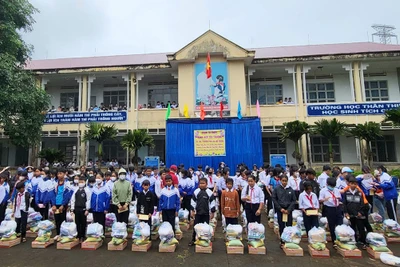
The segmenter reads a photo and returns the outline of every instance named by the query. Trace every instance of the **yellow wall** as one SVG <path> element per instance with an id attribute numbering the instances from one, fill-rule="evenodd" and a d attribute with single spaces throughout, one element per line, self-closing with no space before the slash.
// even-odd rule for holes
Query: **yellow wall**
<path id="1" fill-rule="evenodd" d="M 194 75 L 194 63 L 190 62 L 191 63 L 180 63 L 178 67 L 178 94 L 179 112 L 183 115 L 183 109 L 185 104 L 189 105 L 188 106 L 189 112 L 189 116 L 192 117 L 194 116 L 195 102 L 195 94 L 194 90 L 195 86 Z M 171 113 L 171 117 L 173 117 L 172 115 Z"/>
<path id="2" fill-rule="evenodd" d="M 228 78 L 229 82 L 228 86 L 229 94 L 229 101 L 231 116 L 236 116 L 237 113 L 238 101 L 240 101 L 241 107 L 241 112 L 243 116 L 247 114 L 246 110 L 247 102 L 247 94 L 248 90 L 246 88 L 246 79 L 244 63 L 243 61 L 228 61 Z"/>

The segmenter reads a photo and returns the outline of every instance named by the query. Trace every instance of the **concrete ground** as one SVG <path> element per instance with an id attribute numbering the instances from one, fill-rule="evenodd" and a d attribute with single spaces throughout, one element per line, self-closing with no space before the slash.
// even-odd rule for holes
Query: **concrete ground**
<path id="1" fill-rule="evenodd" d="M 327 259 L 315 259 L 310 257 L 307 250 L 307 242 L 300 243 L 304 250 L 304 257 L 287 257 L 279 247 L 279 243 L 277 238 L 272 229 L 267 227 L 266 239 L 267 255 L 249 255 L 245 247 L 245 255 L 227 255 L 222 233 L 220 227 L 218 227 L 213 246 L 213 254 L 196 254 L 193 247 L 186 246 L 190 240 L 191 230 L 185 233 L 177 248 L 175 253 L 158 253 L 158 241 L 153 241 L 153 245 L 149 252 L 145 253 L 135 252 L 131 252 L 131 241 L 129 240 L 128 247 L 123 251 L 108 251 L 106 244 L 111 240 L 107 237 L 102 247 L 95 251 L 85 251 L 75 247 L 72 251 L 61 250 L 57 250 L 55 244 L 45 249 L 31 249 L 32 238 L 25 243 L 9 249 L 0 249 L 0 266 L 4 267 L 9 266 L 49 266 L 53 267 L 68 266 L 143 266 L 189 266 L 193 267 L 198 266 L 216 266 L 221 267 L 232 266 L 286 266 L 333 266 L 337 267 L 344 266 L 386 266 L 378 260 L 373 260 L 369 258 L 367 252 L 363 251 L 363 259 L 344 259 L 333 249 L 331 244 L 327 244 L 332 256 Z M 394 255 L 400 255 L 400 244 L 389 244 L 389 248 L 394 252 Z"/>

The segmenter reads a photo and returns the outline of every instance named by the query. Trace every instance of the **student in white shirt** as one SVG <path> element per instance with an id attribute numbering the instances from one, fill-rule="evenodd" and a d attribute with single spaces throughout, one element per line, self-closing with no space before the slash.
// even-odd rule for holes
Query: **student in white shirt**
<path id="1" fill-rule="evenodd" d="M 207 184 L 208 189 L 209 189 L 214 192 L 214 189 L 216 189 L 217 180 L 218 180 L 216 175 L 214 173 L 214 169 L 212 168 L 208 168 L 206 178 L 208 183 Z"/>
<path id="2" fill-rule="evenodd" d="M 288 185 L 294 190 L 296 197 L 297 200 L 299 200 L 300 191 L 300 187 L 301 181 L 297 166 L 295 166 L 290 169 L 290 176 L 288 181 Z"/>
<path id="3" fill-rule="evenodd" d="M 320 186 L 320 190 L 321 189 L 326 187 L 326 180 L 330 177 L 331 171 L 331 167 L 328 165 L 324 165 L 323 168 L 323 173 L 318 177 L 317 181 Z"/>
<path id="4" fill-rule="evenodd" d="M 341 200 L 341 195 L 339 189 L 335 187 L 337 182 L 335 178 L 327 178 L 327 187 L 322 189 L 320 192 L 319 200 L 323 205 L 323 216 L 327 218 L 333 244 L 336 239 L 335 230 L 336 226 L 343 224 L 343 209 L 340 202 Z"/>
<path id="5" fill-rule="evenodd" d="M 261 223 L 261 212 L 264 205 L 264 194 L 259 186 L 256 186 L 256 180 L 255 176 L 251 175 L 247 179 L 248 185 L 242 190 L 241 194 L 241 198 L 245 205 L 245 211 L 248 224 L 249 223 L 256 222 Z"/>
<path id="6" fill-rule="evenodd" d="M 304 190 L 299 196 L 299 207 L 303 212 L 303 216 L 304 224 L 306 231 L 307 235 L 310 230 L 314 227 L 319 227 L 318 214 L 317 212 L 315 215 L 309 215 L 308 216 L 307 211 L 312 210 L 318 211 L 319 207 L 319 201 L 317 196 L 313 191 L 313 187 L 311 183 L 309 182 L 305 182 L 304 185 Z"/>
<path id="7" fill-rule="evenodd" d="M 25 183 L 23 182 L 19 182 L 16 186 L 17 193 L 15 199 L 13 215 L 17 224 L 17 226 L 16 230 L 17 236 L 21 234 L 21 242 L 26 242 L 26 230 L 28 214 L 28 210 L 30 205 L 30 197 L 31 197 L 29 192 L 25 190 Z"/>

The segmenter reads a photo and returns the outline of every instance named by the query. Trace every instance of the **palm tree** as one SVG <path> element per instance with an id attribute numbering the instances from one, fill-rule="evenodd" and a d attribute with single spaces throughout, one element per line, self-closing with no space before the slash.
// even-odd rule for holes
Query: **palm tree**
<path id="1" fill-rule="evenodd" d="M 384 113 L 385 118 L 384 118 L 383 122 L 391 122 L 395 125 L 400 125 L 400 108 L 398 109 L 392 109 L 385 111 L 385 115 Z"/>
<path id="2" fill-rule="evenodd" d="M 353 128 L 348 131 L 349 134 L 354 137 L 359 139 L 360 140 L 364 140 L 366 143 L 366 153 L 368 164 L 368 165 L 372 167 L 373 159 L 373 155 L 371 149 L 371 142 L 382 136 L 380 126 L 378 123 L 372 122 L 367 122 L 363 124 L 358 124 Z M 360 151 L 364 151 L 362 147 L 363 147 L 362 142 L 360 142 Z"/>
<path id="3" fill-rule="evenodd" d="M 148 147 L 153 148 L 154 146 L 154 140 L 152 136 L 148 134 L 146 130 L 144 129 L 138 129 L 131 131 L 130 129 L 128 132 L 125 136 L 123 136 L 121 141 L 121 145 L 123 148 L 128 150 L 130 156 L 129 156 L 131 159 L 131 154 L 133 150 L 134 152 L 134 156 L 132 160 L 135 165 L 137 166 L 138 162 L 138 151 L 143 147 Z"/>
<path id="4" fill-rule="evenodd" d="M 291 122 L 283 123 L 283 126 L 280 131 L 279 134 L 281 142 L 285 142 L 288 140 L 294 141 L 295 145 L 295 150 L 292 155 L 294 159 L 295 158 L 297 163 L 301 160 L 302 156 L 300 152 L 299 143 L 299 141 L 304 134 L 308 134 L 310 126 L 306 122 L 302 122 L 298 120 L 296 120 Z"/>
<path id="5" fill-rule="evenodd" d="M 313 133 L 319 135 L 326 138 L 328 141 L 328 153 L 331 167 L 333 167 L 333 160 L 334 156 L 333 154 L 332 143 L 334 139 L 341 135 L 345 132 L 346 124 L 339 121 L 335 118 L 331 120 L 323 119 L 322 119 L 316 122 L 315 121 L 315 126 L 313 129 Z"/>
<path id="6" fill-rule="evenodd" d="M 49 164 L 51 167 L 54 162 L 60 162 L 65 160 L 65 155 L 61 150 L 52 148 L 45 148 L 40 151 L 37 156 L 38 158 L 42 158 L 46 160 Z"/>
<path id="7" fill-rule="evenodd" d="M 101 165 L 101 162 L 103 154 L 103 142 L 110 139 L 114 140 L 118 133 L 118 129 L 116 129 L 115 125 L 106 125 L 98 123 L 91 123 L 86 126 L 89 129 L 85 131 L 85 132 L 82 139 L 82 142 L 86 142 L 92 140 L 97 142 L 98 144 L 98 159 Z"/>

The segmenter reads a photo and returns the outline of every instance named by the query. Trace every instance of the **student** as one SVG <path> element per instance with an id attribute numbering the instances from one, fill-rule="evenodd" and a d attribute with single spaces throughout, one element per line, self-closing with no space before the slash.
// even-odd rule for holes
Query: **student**
<path id="1" fill-rule="evenodd" d="M 50 199 L 50 205 L 52 206 L 52 210 L 54 214 L 56 225 L 56 231 L 57 235 L 55 238 L 57 240 L 60 234 L 60 229 L 62 222 L 66 220 L 66 210 L 71 196 L 70 192 L 71 190 L 69 182 L 64 180 L 65 178 L 65 173 L 66 173 L 65 169 L 59 169 L 57 172 L 57 178 L 58 180 L 49 191 Z"/>
<path id="2" fill-rule="evenodd" d="M 248 223 L 256 222 L 261 223 L 261 212 L 264 205 L 264 194 L 259 186 L 256 186 L 256 179 L 254 175 L 250 175 L 247 180 L 248 184 L 241 192 L 241 198 L 245 205 L 245 212 Z"/>
<path id="3" fill-rule="evenodd" d="M 43 221 L 48 219 L 49 207 L 50 200 L 49 197 L 48 189 L 52 187 L 53 181 L 51 181 L 51 172 L 48 170 L 44 170 L 45 174 L 42 179 L 38 184 L 35 197 L 36 203 L 38 205 L 39 211 L 42 216 Z"/>
<path id="4" fill-rule="evenodd" d="M 326 182 L 329 177 L 330 177 L 331 173 L 331 167 L 328 165 L 324 165 L 322 174 L 318 177 L 317 181 L 320 186 L 320 190 L 321 189 L 326 187 Z"/>
<path id="5" fill-rule="evenodd" d="M 150 183 L 149 191 L 150 190 L 154 195 L 155 191 L 155 181 L 156 181 L 152 173 L 152 168 L 150 167 L 146 167 L 145 170 L 143 178 L 143 182 L 144 180 L 148 180 Z M 144 188 L 140 189 L 143 190 L 143 189 Z"/>
<path id="6" fill-rule="evenodd" d="M 87 216 L 91 207 L 91 192 L 86 186 L 85 188 L 86 182 L 85 183 L 86 177 L 82 175 L 80 175 L 78 182 L 78 187 L 73 193 L 71 199 L 71 213 L 75 215 L 75 221 L 77 228 L 77 237 L 82 243 L 85 236 L 85 232 L 87 224 Z"/>
<path id="7" fill-rule="evenodd" d="M 117 172 L 113 171 L 114 172 L 110 172 L 110 179 L 106 182 L 106 186 L 109 188 L 110 196 L 110 207 L 109 211 L 112 213 L 117 214 L 118 210 L 117 206 L 112 203 L 112 195 L 114 184 L 117 180 L 117 176 L 118 176 Z"/>
<path id="8" fill-rule="evenodd" d="M 222 191 L 221 198 L 221 211 L 225 218 L 226 225 L 232 224 L 233 225 L 238 224 L 238 219 L 240 212 L 240 206 L 239 195 L 237 191 L 233 189 L 233 184 L 234 182 L 232 178 L 227 178 L 226 181 L 226 189 Z"/>
<path id="9" fill-rule="evenodd" d="M 188 171 L 184 169 L 182 169 L 180 173 L 181 173 L 181 177 L 179 180 L 179 187 L 178 185 L 180 195 L 182 196 L 182 206 L 181 204 L 182 209 L 186 209 L 189 213 L 191 209 L 191 201 L 193 193 L 195 189 L 194 187 L 194 183 L 192 179 L 188 177 Z"/>
<path id="10" fill-rule="evenodd" d="M 141 170 L 136 173 L 136 177 L 135 181 L 133 185 L 134 189 L 134 192 L 135 196 L 138 196 L 141 191 L 143 190 L 142 186 L 142 182 L 146 179 L 143 176 L 142 172 Z"/>
<path id="11" fill-rule="evenodd" d="M 383 192 L 386 204 L 387 214 L 389 218 L 396 221 L 397 223 L 397 215 L 396 211 L 397 205 L 398 191 L 397 193 L 396 187 L 393 181 L 391 176 L 387 173 L 387 169 L 383 166 L 382 165 L 378 167 L 379 175 L 380 173 L 379 183 L 375 183 L 375 186 L 383 190 Z"/>
<path id="12" fill-rule="evenodd" d="M 0 224 L 4 219 L 8 201 L 9 199 L 9 187 L 7 187 L 7 177 L 6 173 L 0 173 Z"/>
<path id="13" fill-rule="evenodd" d="M 330 232 L 334 248 L 337 248 L 337 246 L 334 242 L 336 239 L 335 230 L 336 226 L 343 224 L 343 210 L 340 204 L 341 199 L 341 195 L 339 191 L 336 187 L 337 182 L 335 178 L 327 178 L 327 187 L 323 188 L 320 192 L 319 200 L 323 205 L 323 216 L 327 218 Z"/>
<path id="14" fill-rule="evenodd" d="M 308 181 L 309 182 L 310 182 L 313 188 L 312 192 L 313 191 L 319 198 L 320 186 L 316 180 L 315 181 L 316 173 L 312 168 L 310 168 L 306 170 L 306 179 L 302 181 L 302 183 L 300 186 L 300 191 L 303 192 L 304 190 L 304 183 Z"/>
<path id="15" fill-rule="evenodd" d="M 214 169 L 212 168 L 208 168 L 207 172 L 207 176 L 206 176 L 208 183 L 207 181 L 208 185 L 207 184 L 209 190 L 214 191 L 216 186 L 217 181 L 217 177 L 214 173 Z"/>
<path id="16" fill-rule="evenodd" d="M 109 189 L 109 187 L 104 185 L 103 181 L 104 177 L 103 173 L 99 172 L 96 176 L 96 181 L 91 194 L 91 204 L 90 209 L 93 215 L 93 221 L 102 225 L 103 225 L 103 230 L 105 233 L 105 214 L 107 214 L 109 210 L 110 201 L 111 195 Z"/>
<path id="17" fill-rule="evenodd" d="M 172 177 L 169 173 L 165 177 L 165 187 L 161 190 L 161 194 L 159 202 L 159 206 L 161 211 L 162 211 L 162 215 L 163 221 L 168 222 L 170 223 L 175 234 L 175 217 L 179 216 L 178 215 L 178 212 L 180 208 L 180 196 L 179 191 L 173 184 Z"/>
<path id="18" fill-rule="evenodd" d="M 308 237 L 308 232 L 314 227 L 319 227 L 318 215 L 319 203 L 317 195 L 311 191 L 313 188 L 311 183 L 309 182 L 305 182 L 304 185 L 304 190 L 299 196 L 299 201 L 298 199 L 299 205 L 299 209 L 303 211 L 303 215 L 304 224 L 306 231 Z M 316 212 L 315 214 L 311 215 L 307 215 L 307 211 L 309 211 L 310 210 L 315 210 Z"/>
<path id="19" fill-rule="evenodd" d="M 363 166 L 362 169 L 362 174 L 359 175 L 355 178 L 358 182 L 359 186 L 362 190 L 368 202 L 371 206 L 370 212 L 374 211 L 373 210 L 373 199 L 376 188 L 374 187 L 374 183 L 376 182 L 373 176 L 370 172 L 371 172 L 370 168 L 367 166 Z M 371 195 L 371 191 L 373 192 Z"/>
<path id="20" fill-rule="evenodd" d="M 297 200 L 299 200 L 301 180 L 299 176 L 298 167 L 296 166 L 292 166 L 290 169 L 290 176 L 288 181 L 288 185 L 294 190 L 296 197 Z"/>
<path id="21" fill-rule="evenodd" d="M 215 210 L 215 200 L 213 192 L 208 188 L 208 182 L 207 178 L 200 178 L 199 183 L 199 187 L 195 190 L 191 201 L 192 211 L 192 215 L 195 219 L 194 222 L 194 226 L 199 223 L 209 223 L 210 219 L 213 219 Z M 193 246 L 195 241 L 196 234 L 193 229 L 192 239 L 188 246 Z"/>
<path id="22" fill-rule="evenodd" d="M 33 176 L 31 180 L 31 185 L 32 189 L 30 193 L 31 193 L 32 198 L 31 203 L 32 208 L 36 211 L 39 211 L 39 209 L 37 205 L 37 201 L 35 199 L 36 193 L 38 188 L 38 184 L 43 180 L 41 173 L 42 173 L 42 169 L 40 168 L 34 168 Z"/>
<path id="23" fill-rule="evenodd" d="M 112 203 L 117 206 L 118 210 L 117 214 L 116 214 L 118 222 L 125 222 L 128 226 L 129 212 L 129 204 L 132 199 L 133 192 L 132 191 L 132 187 L 130 182 L 126 180 L 126 170 L 122 168 L 118 171 L 119 178 L 114 184 L 112 194 Z"/>
<path id="24" fill-rule="evenodd" d="M 368 215 L 369 205 L 364 203 L 362 190 L 361 192 L 358 186 L 357 181 L 353 175 L 348 175 L 349 187 L 351 188 L 344 193 L 344 197 L 343 202 L 345 216 L 350 220 L 351 226 L 356 233 L 358 228 L 358 237 L 357 241 L 361 243 L 364 250 L 367 246 L 366 243 L 366 234 L 365 227 L 368 222 Z"/>
<path id="25" fill-rule="evenodd" d="M 246 169 L 241 169 L 240 171 L 240 175 L 238 176 L 237 181 L 238 192 L 239 196 L 243 195 L 242 194 L 243 189 L 248 186 L 248 176 L 252 174 L 251 173 L 250 171 L 246 171 Z M 245 202 L 240 198 L 240 202 L 244 210 L 245 206 Z"/>
<path id="26" fill-rule="evenodd" d="M 141 215 L 147 215 L 149 219 L 145 220 L 139 220 L 148 223 L 151 229 L 151 217 L 154 211 L 155 201 L 155 195 L 149 190 L 150 186 L 150 181 L 146 180 L 144 180 L 142 184 L 143 190 L 139 194 L 137 198 L 137 203 L 136 208 L 137 206 L 137 212 L 138 216 Z"/>
<path id="27" fill-rule="evenodd" d="M 29 192 L 25 190 L 25 183 L 23 181 L 16 183 L 16 188 L 17 192 L 14 204 L 13 217 L 15 217 L 16 222 L 17 226 L 16 230 L 17 236 L 21 235 L 21 242 L 26 242 L 26 229 L 27 223 L 28 211 L 30 204 L 30 200 L 31 196 Z"/>
<path id="28" fill-rule="evenodd" d="M 286 226 L 292 226 L 292 212 L 294 209 L 296 202 L 296 197 L 294 192 L 292 188 L 288 186 L 288 180 L 287 176 L 282 176 L 281 180 L 281 184 L 274 189 L 273 193 L 272 198 L 277 216 L 279 227 L 279 232 L 281 237 L 283 230 Z M 287 216 L 287 222 L 283 222 L 282 218 L 285 213 Z M 281 249 L 283 243 L 281 240 Z"/>
<path id="29" fill-rule="evenodd" d="M 74 175 L 76 176 L 72 177 L 73 179 L 71 185 L 72 193 L 76 191 L 78 188 L 79 190 L 79 175 Z"/>

